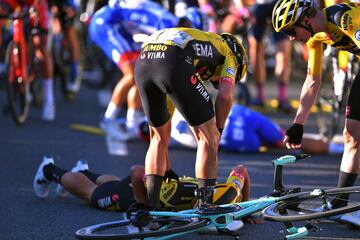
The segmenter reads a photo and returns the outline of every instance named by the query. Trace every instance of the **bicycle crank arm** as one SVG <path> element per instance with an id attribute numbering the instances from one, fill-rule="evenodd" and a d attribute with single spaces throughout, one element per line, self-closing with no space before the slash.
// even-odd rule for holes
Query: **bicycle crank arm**
<path id="1" fill-rule="evenodd" d="M 302 237 L 304 237 L 308 235 L 308 229 L 305 227 L 300 227 L 298 228 L 294 226 L 292 227 L 287 229 L 287 230 L 290 234 L 285 236 L 285 239 L 289 240 L 296 239 Z"/>

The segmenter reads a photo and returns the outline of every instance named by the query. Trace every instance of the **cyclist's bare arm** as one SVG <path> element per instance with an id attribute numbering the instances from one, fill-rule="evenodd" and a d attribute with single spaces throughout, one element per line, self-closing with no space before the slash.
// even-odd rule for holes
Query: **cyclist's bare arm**
<path id="1" fill-rule="evenodd" d="M 216 99 L 215 103 L 216 123 L 218 128 L 223 129 L 225 125 L 225 122 L 227 118 L 231 108 L 233 102 L 234 88 L 234 83 L 233 83 L 226 81 L 222 81 L 219 87 L 219 90 Z"/>
<path id="2" fill-rule="evenodd" d="M 309 53 L 309 57 L 307 71 L 307 75 L 301 91 L 300 98 L 300 105 L 296 114 L 294 121 L 296 123 L 304 125 L 309 115 L 312 106 L 313 106 L 321 85 L 321 72 L 323 48 L 321 42 L 310 42 L 306 45 L 308 45 Z"/>

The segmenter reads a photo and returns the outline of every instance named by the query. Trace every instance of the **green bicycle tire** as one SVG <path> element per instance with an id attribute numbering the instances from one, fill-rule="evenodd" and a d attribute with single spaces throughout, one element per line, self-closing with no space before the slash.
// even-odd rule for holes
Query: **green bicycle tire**
<path id="1" fill-rule="evenodd" d="M 265 219 L 270 221 L 285 222 L 291 222 L 302 221 L 321 218 L 325 218 L 338 215 L 355 211 L 360 209 L 360 186 L 354 186 L 356 187 L 338 188 L 324 190 L 325 194 L 329 197 L 328 201 L 329 200 L 339 197 L 344 194 L 350 194 L 350 200 L 347 206 L 345 206 L 333 209 L 323 209 L 320 211 L 319 207 L 323 206 L 322 205 L 322 199 L 318 196 L 313 195 L 309 192 L 285 199 L 269 206 L 262 211 L 262 215 Z M 309 208 L 304 207 L 309 205 Z"/>
<path id="2" fill-rule="evenodd" d="M 154 222 L 161 222 L 163 221 L 175 223 L 180 223 L 180 225 L 173 228 L 161 229 L 154 231 L 150 230 L 141 232 L 125 233 L 108 233 L 102 232 L 109 229 L 122 228 L 127 228 L 130 226 L 132 226 L 130 220 L 121 220 L 103 223 L 85 227 L 76 231 L 75 236 L 76 238 L 85 240 L 86 239 L 108 240 L 119 239 L 141 239 L 153 237 L 158 237 L 163 236 L 195 230 L 203 227 L 208 224 L 208 220 L 199 220 L 197 223 L 187 218 L 178 218 L 164 219 L 159 218 L 151 220 Z"/>

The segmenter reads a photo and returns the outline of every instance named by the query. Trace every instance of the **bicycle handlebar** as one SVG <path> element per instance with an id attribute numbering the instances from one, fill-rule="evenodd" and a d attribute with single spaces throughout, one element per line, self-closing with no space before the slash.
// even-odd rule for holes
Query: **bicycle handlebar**
<path id="1" fill-rule="evenodd" d="M 272 160 L 273 167 L 274 166 L 282 166 L 286 164 L 295 162 L 295 161 L 309 157 L 311 156 L 308 154 L 296 154 L 294 155 L 286 155 L 276 159 Z"/>

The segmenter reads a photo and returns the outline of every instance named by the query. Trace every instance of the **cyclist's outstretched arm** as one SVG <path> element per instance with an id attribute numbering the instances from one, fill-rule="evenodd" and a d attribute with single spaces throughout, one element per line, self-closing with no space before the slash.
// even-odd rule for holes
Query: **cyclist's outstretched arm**
<path id="1" fill-rule="evenodd" d="M 301 91 L 300 98 L 300 104 L 293 122 L 294 123 L 293 127 L 299 129 L 299 126 L 303 126 L 305 124 L 310 112 L 311 108 L 315 101 L 321 85 L 321 77 L 322 55 L 322 42 L 311 42 L 311 40 L 307 44 L 309 51 L 309 57 L 307 69 L 307 75 Z M 298 130 L 291 136 L 289 132 L 290 128 L 286 134 L 284 141 L 286 144 L 287 148 L 301 148 L 302 128 L 301 131 L 301 137 Z"/>

